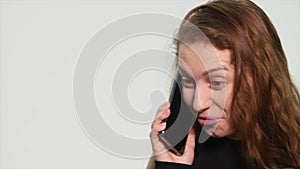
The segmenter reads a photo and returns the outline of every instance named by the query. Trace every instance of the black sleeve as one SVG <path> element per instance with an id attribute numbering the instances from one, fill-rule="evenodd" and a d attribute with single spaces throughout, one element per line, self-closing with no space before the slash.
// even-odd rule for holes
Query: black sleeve
<path id="1" fill-rule="evenodd" d="M 177 163 L 165 162 L 155 161 L 155 169 L 192 169 L 192 166 L 184 164 Z"/>

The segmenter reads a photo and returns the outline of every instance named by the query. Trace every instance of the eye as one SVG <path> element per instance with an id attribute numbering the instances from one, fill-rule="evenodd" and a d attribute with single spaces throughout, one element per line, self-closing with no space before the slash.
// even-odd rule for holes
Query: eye
<path id="1" fill-rule="evenodd" d="M 222 78 L 213 78 L 210 83 L 210 87 L 215 90 L 219 90 L 225 87 L 226 83 L 226 81 Z"/>
<path id="2" fill-rule="evenodd" d="M 193 80 L 189 78 L 183 77 L 181 80 L 181 85 L 182 83 L 183 87 L 190 88 L 194 88 L 195 85 L 194 80 Z"/>

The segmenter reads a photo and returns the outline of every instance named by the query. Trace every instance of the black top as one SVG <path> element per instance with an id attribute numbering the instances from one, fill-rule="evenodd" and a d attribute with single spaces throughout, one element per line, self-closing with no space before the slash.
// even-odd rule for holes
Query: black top
<path id="1" fill-rule="evenodd" d="M 239 141 L 232 140 L 227 138 L 215 138 L 211 137 L 203 143 L 196 143 L 194 161 L 192 165 L 187 165 L 175 163 L 165 162 L 160 162 L 156 161 L 155 169 L 247 169 L 245 161 L 241 155 L 241 146 Z"/>

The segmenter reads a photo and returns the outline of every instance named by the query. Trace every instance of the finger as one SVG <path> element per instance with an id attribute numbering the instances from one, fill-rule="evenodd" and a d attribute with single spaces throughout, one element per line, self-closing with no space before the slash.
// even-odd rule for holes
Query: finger
<path id="1" fill-rule="evenodd" d="M 166 123 L 163 122 L 163 120 L 167 118 L 170 114 L 170 110 L 168 108 L 170 107 L 170 103 L 168 101 L 163 104 L 159 106 L 158 111 L 157 116 L 153 122 L 151 126 L 151 130 L 152 129 L 150 133 L 150 136 L 155 136 L 160 132 L 165 129 Z"/>
<path id="2" fill-rule="evenodd" d="M 165 121 L 164 123 L 162 123 L 158 125 L 154 126 L 150 133 L 150 137 L 154 137 L 158 135 L 161 131 L 165 130 L 166 126 L 166 125 Z"/>
<path id="3" fill-rule="evenodd" d="M 156 116 L 157 117 L 159 117 L 164 110 L 169 108 L 170 107 L 170 103 L 168 101 L 164 103 L 165 104 L 160 105 L 157 111 Z"/>
<path id="4" fill-rule="evenodd" d="M 157 117 L 153 122 L 151 126 L 151 128 L 154 128 L 154 126 L 161 124 L 164 120 L 165 119 L 170 116 L 170 110 L 168 109 L 164 110 L 160 115 L 160 116 Z"/>
<path id="5" fill-rule="evenodd" d="M 167 118 L 168 116 L 169 118 L 170 113 L 170 109 L 164 109 L 162 113 L 161 112 L 160 117 L 159 115 L 156 119 L 161 121 Z"/>
<path id="6" fill-rule="evenodd" d="M 155 131 L 158 133 L 159 133 L 164 130 L 166 129 L 166 122 L 164 122 L 160 124 L 155 126 L 153 129 Z"/>

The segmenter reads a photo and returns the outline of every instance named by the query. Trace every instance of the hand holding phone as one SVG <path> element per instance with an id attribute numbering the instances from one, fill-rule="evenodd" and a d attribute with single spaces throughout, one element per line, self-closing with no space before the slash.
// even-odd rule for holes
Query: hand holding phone
<path id="1" fill-rule="evenodd" d="M 170 116 L 166 119 L 165 118 L 166 125 L 166 129 L 162 131 L 159 135 L 160 140 L 164 143 L 165 147 L 178 156 L 182 155 L 185 149 L 188 136 L 188 135 L 196 120 L 196 116 L 192 113 L 184 103 L 181 92 L 181 87 L 180 83 L 181 77 L 178 73 L 176 79 L 177 80 L 174 80 L 169 100 L 170 102 L 170 112 L 171 112 Z"/>
<path id="2" fill-rule="evenodd" d="M 177 155 L 173 152 L 166 148 L 164 143 L 160 138 L 158 133 L 166 129 L 166 124 L 164 121 L 164 119 L 168 118 L 170 115 L 169 107 L 170 109 L 170 104 L 165 103 L 158 108 L 157 115 L 155 119 L 152 124 L 152 129 L 150 134 L 151 140 L 154 156 L 153 160 L 158 161 L 165 162 L 182 163 L 180 164 L 192 165 L 194 160 L 195 149 L 196 137 L 196 129 L 193 127 L 190 131 L 185 142 L 186 146 L 183 153 L 179 156 Z"/>

